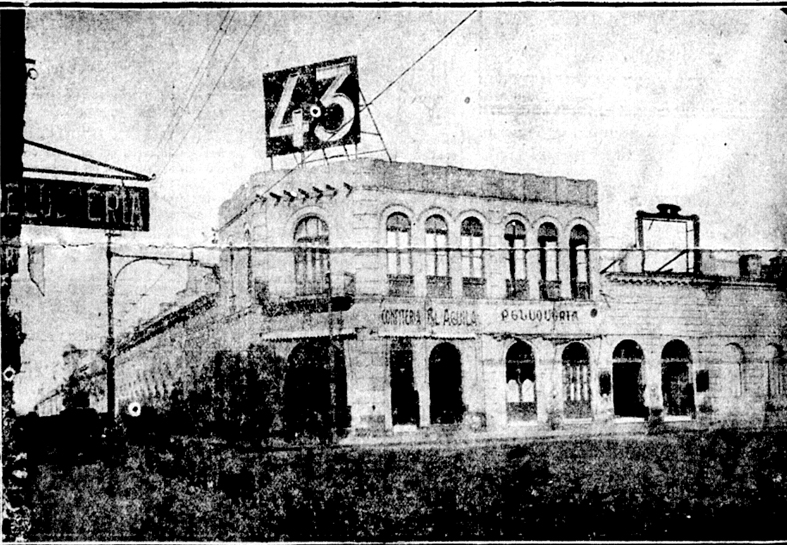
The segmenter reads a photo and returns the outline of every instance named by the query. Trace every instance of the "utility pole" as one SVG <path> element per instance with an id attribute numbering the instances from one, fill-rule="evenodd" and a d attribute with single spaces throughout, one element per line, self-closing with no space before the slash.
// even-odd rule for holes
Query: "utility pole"
<path id="1" fill-rule="evenodd" d="M 13 409 L 13 380 L 21 368 L 21 345 L 24 338 L 21 313 L 11 308 L 12 277 L 17 273 L 20 249 L 21 218 L 12 214 L 2 214 L 0 229 L 2 244 L 0 259 L 0 311 L 2 338 L 2 420 L 3 512 L 9 514 L 2 526 L 2 541 L 24 540 L 28 521 L 24 515 L 25 499 L 31 486 L 25 477 L 17 479 L 16 475 L 27 474 L 24 467 L 15 467 L 15 460 L 24 460 L 20 447 L 13 436 L 15 416 Z M 25 50 L 25 11 L 21 9 L 0 10 L 0 67 L 0 101 L 2 112 L 2 123 L 0 127 L 0 142 L 3 152 L 3 159 L 0 165 L 0 180 L 1 184 L 18 183 L 22 177 L 23 132 L 28 70 Z M 3 211 L 8 208 L 4 191 Z"/>
<path id="2" fill-rule="evenodd" d="M 117 354 L 114 321 L 114 300 L 117 281 L 123 271 L 128 267 L 141 261 L 151 261 L 155 262 L 166 261 L 195 263 L 192 250 L 191 256 L 187 258 L 150 256 L 128 254 L 114 251 L 112 245 L 112 237 L 119 237 L 120 233 L 107 231 L 106 261 L 107 265 L 107 329 L 106 350 L 107 390 L 106 394 L 107 404 L 107 418 L 106 427 L 109 440 L 115 431 L 116 401 L 116 364 Z M 115 257 L 123 259 L 131 259 L 120 266 L 116 272 L 113 271 L 113 261 Z"/>
<path id="3" fill-rule="evenodd" d="M 114 305 L 115 279 L 112 268 L 112 237 L 120 235 L 109 231 L 106 233 L 107 239 L 106 255 L 107 263 L 107 339 L 106 343 L 107 381 L 107 436 L 110 441 L 114 438 L 115 416 L 115 348 L 114 325 Z"/>
<path id="4" fill-rule="evenodd" d="M 337 417 L 338 413 L 336 405 L 337 396 L 336 391 L 337 386 L 336 381 L 336 358 L 334 342 L 334 326 L 333 303 L 333 273 L 331 267 L 331 257 L 329 252 L 327 261 L 328 265 L 327 283 L 328 295 L 328 342 L 328 353 L 330 401 L 330 410 L 329 414 L 331 443 L 335 443 L 337 435 Z"/>

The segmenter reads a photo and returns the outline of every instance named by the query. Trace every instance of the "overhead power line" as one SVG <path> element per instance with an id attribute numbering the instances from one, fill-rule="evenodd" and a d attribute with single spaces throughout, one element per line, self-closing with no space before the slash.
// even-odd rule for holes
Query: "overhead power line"
<path id="1" fill-rule="evenodd" d="M 422 60 L 458 29 L 475 14 L 479 10 L 473 10 L 430 47 L 419 57 L 413 62 L 402 72 L 373 97 L 364 107 L 360 108 L 359 114 L 369 107 L 400 80 Z M 273 189 L 295 171 L 300 168 L 300 164 L 288 170 L 285 174 L 268 188 L 269 190 Z M 304 157 L 302 162 L 304 162 L 309 158 L 322 149 L 312 151 Z M 349 121 L 336 130 L 338 132 L 351 121 Z M 259 197 L 251 203 L 252 205 Z"/>
<path id="2" fill-rule="evenodd" d="M 226 37 L 228 28 L 231 24 L 235 14 L 227 9 L 204 54 L 187 87 L 187 98 L 184 106 L 178 106 L 158 142 L 155 148 L 160 150 L 162 146 L 167 144 L 173 137 L 177 128 L 188 110 L 199 86 L 208 73 L 208 67 L 213 61 L 222 41 Z"/>
<path id="3" fill-rule="evenodd" d="M 165 265 L 166 267 L 151 284 L 148 285 L 143 291 L 127 308 L 123 315 L 119 317 L 118 322 L 122 322 L 136 307 L 142 299 L 149 295 L 151 291 L 158 283 L 163 277 L 170 269 L 172 265 Z"/>
<path id="4" fill-rule="evenodd" d="M 437 47 L 476 13 L 479 10 L 474 10 L 457 24 L 425 52 L 385 87 L 370 101 L 366 105 L 366 109 L 370 106 L 390 88 L 394 85 L 432 51 Z"/>
<path id="5" fill-rule="evenodd" d="M 224 69 L 212 88 L 196 116 L 175 149 L 170 156 L 163 168 L 158 178 L 160 178 L 166 170 L 175 156 L 178 152 L 202 114 L 206 107 L 225 75 L 229 67 L 234 60 L 240 48 L 245 41 L 249 33 L 254 26 L 260 15 L 259 11 L 254 17 L 248 26 L 243 36 L 237 45 L 231 56 L 225 65 Z"/>

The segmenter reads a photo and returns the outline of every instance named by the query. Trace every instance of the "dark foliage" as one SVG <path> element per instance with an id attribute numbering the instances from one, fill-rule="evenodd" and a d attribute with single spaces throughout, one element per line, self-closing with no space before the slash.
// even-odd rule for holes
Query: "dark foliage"
<path id="1" fill-rule="evenodd" d="M 37 480 L 32 539 L 100 540 L 104 539 L 163 540 L 451 540 L 455 539 L 578 540 L 783 540 L 787 535 L 781 516 L 787 509 L 787 432 L 725 432 L 683 433 L 613 439 L 582 438 L 477 447 L 407 447 L 379 449 L 307 448 L 261 452 L 230 448 L 214 440 L 172 440 L 154 450 L 131 449 L 115 473 L 99 463 L 73 468 L 43 466 Z M 106 493 L 114 486 L 115 497 Z"/>
<path id="2" fill-rule="evenodd" d="M 285 362 L 266 346 L 252 345 L 246 351 L 239 353 L 221 351 L 216 354 L 211 365 L 196 379 L 191 387 L 187 389 L 181 384 L 173 390 L 169 415 L 173 434 L 218 438 L 234 443 L 242 441 L 256 443 L 276 435 L 281 431 L 281 418 Z"/>

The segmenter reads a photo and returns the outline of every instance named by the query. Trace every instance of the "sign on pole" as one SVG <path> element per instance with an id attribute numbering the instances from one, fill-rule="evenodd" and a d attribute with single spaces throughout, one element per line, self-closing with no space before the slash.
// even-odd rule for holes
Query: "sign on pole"
<path id="1" fill-rule="evenodd" d="M 149 231 L 149 188 L 106 184 L 98 184 L 60 180 L 23 178 L 20 182 L 3 182 L 2 187 L 2 207 L 0 213 L 3 217 L 18 218 L 24 224 L 61 227 L 69 227 L 118 231 Z"/>
<path id="2" fill-rule="evenodd" d="M 360 140 L 359 89 L 356 57 L 346 57 L 264 74 L 263 82 L 266 110 L 266 138 L 267 156 L 271 157 L 350 144 L 357 144 Z"/>

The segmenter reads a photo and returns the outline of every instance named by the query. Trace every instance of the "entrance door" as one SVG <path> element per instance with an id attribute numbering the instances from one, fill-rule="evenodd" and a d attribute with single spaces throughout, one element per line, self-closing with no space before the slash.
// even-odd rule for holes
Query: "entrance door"
<path id="1" fill-rule="evenodd" d="M 613 353 L 613 400 L 615 416 L 622 417 L 645 417 L 647 413 L 644 403 L 644 392 L 645 386 L 642 377 L 643 351 L 635 341 L 627 340 L 618 344 Z"/>
<path id="2" fill-rule="evenodd" d="M 299 343 L 293 350 L 289 357 L 284 389 L 284 405 L 283 412 L 285 429 L 290 436 L 326 437 L 333 430 L 341 430 L 349 426 L 347 402 L 346 373 L 342 347 L 335 346 L 332 355 L 329 343 L 321 341 Z"/>
<path id="3" fill-rule="evenodd" d="M 592 417 L 591 402 L 591 388 L 589 358 L 587 348 L 581 343 L 575 342 L 568 345 L 563 352 L 564 386 L 565 414 L 566 418 L 588 418 Z"/>
<path id="4" fill-rule="evenodd" d="M 456 424 L 461 422 L 464 411 L 464 405 L 462 401 L 462 380 L 461 357 L 459 350 L 450 343 L 443 343 L 436 346 L 431 352 L 429 361 L 430 405 L 430 416 L 432 424 Z"/>
<path id="5" fill-rule="evenodd" d="M 681 341 L 673 340 L 666 344 L 662 352 L 662 392 L 666 414 L 673 416 L 691 416 L 694 412 L 694 390 L 690 372 L 691 360 L 688 347 Z"/>
<path id="6" fill-rule="evenodd" d="M 392 421 L 394 425 L 418 424 L 419 418 L 419 405 L 418 394 L 414 385 L 412 345 L 410 339 L 395 339 L 392 343 L 390 353 L 391 387 Z"/>

